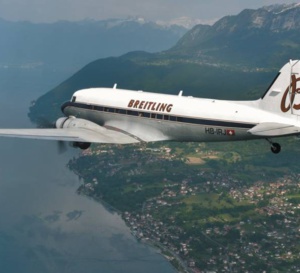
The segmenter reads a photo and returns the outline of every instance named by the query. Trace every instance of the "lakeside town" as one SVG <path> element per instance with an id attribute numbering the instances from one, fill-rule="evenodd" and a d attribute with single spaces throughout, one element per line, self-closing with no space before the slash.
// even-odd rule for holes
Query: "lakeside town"
<path id="1" fill-rule="evenodd" d="M 84 184 L 79 188 L 79 192 L 98 199 L 100 198 L 117 209 L 137 239 L 159 248 L 164 256 L 181 272 L 300 272 L 300 227 L 300 173 L 283 170 L 281 176 L 271 177 L 264 170 L 257 175 L 249 174 L 254 178 L 242 180 L 233 163 L 221 169 L 215 163 L 222 158 L 222 153 L 201 147 L 202 153 L 198 145 L 183 148 L 163 146 L 153 148 L 136 146 L 125 148 L 117 147 L 106 149 L 97 148 L 86 152 L 78 158 L 74 158 L 68 165 L 84 179 Z M 233 152 L 232 157 L 237 161 L 238 156 Z M 197 152 L 197 158 L 193 152 Z"/>

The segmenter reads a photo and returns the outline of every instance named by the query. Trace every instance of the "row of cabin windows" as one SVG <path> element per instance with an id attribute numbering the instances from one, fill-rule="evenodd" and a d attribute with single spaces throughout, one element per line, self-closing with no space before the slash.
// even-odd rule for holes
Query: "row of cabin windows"
<path id="1" fill-rule="evenodd" d="M 154 119 L 164 120 L 177 121 L 181 121 L 183 122 L 182 118 L 174 116 L 160 114 L 143 112 L 136 111 L 130 110 L 120 109 L 108 107 L 99 106 L 91 105 L 81 104 L 80 103 L 80 107 L 97 111 L 114 113 L 127 115 L 136 116 Z M 75 102 L 76 98 L 73 97 L 71 102 Z M 76 106 L 79 106 L 79 105 L 76 104 Z"/>
<path id="2" fill-rule="evenodd" d="M 193 118 L 180 117 L 168 115 L 152 113 L 142 112 L 131 110 L 120 109 L 109 107 L 97 106 L 93 105 L 81 104 L 76 104 L 77 107 L 81 107 L 85 109 L 89 109 L 97 111 L 114 113 L 128 115 L 141 117 L 154 119 L 170 121 L 180 122 L 196 124 L 203 124 L 203 120 L 201 120 Z"/>
<path id="3" fill-rule="evenodd" d="M 72 100 L 72 106 L 78 107 L 84 109 L 88 109 L 98 111 L 114 113 L 126 115 L 137 116 L 141 117 L 161 120 L 165 120 L 179 122 L 194 124 L 206 125 L 215 126 L 242 127 L 240 128 L 251 128 L 255 125 L 253 124 L 243 124 L 232 122 L 223 122 L 211 120 L 183 117 L 177 116 L 167 115 L 152 113 L 143 112 L 131 110 L 120 109 L 108 107 L 99 106 L 83 104 L 79 103 L 74 103 Z"/>
<path id="4" fill-rule="evenodd" d="M 165 120 L 175 121 L 182 122 L 197 124 L 201 124 L 202 123 L 198 120 L 193 118 L 189 118 L 179 117 L 167 115 L 152 113 L 142 112 L 115 108 L 99 106 L 82 104 L 83 108 L 87 108 L 92 110 L 101 111 L 120 114 L 136 116 L 154 119 Z M 71 100 L 72 104 L 76 102 L 76 96 L 73 96 Z"/>
<path id="5" fill-rule="evenodd" d="M 113 108 L 107 107 L 96 106 L 92 106 L 91 108 L 92 110 L 108 112 L 113 113 L 122 114 L 127 115 L 136 116 L 154 119 L 166 120 L 177 121 L 177 117 L 173 116 L 166 115 L 153 113 L 142 112 L 130 110 L 120 109 Z"/>

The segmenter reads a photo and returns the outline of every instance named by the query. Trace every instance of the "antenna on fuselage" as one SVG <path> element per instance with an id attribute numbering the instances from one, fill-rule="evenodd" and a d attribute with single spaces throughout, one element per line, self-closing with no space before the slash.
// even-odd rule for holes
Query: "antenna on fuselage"
<path id="1" fill-rule="evenodd" d="M 117 89 L 117 83 L 115 83 L 113 87 L 113 89 Z"/>
<path id="2" fill-rule="evenodd" d="M 182 96 L 183 92 L 183 90 L 181 90 L 178 95 L 178 96 Z"/>

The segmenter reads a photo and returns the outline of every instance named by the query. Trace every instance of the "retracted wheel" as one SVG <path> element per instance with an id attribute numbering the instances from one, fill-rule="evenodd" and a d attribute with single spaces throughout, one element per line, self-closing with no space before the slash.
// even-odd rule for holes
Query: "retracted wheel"
<path id="1" fill-rule="evenodd" d="M 278 154 L 281 150 L 281 147 L 279 143 L 272 143 L 271 146 L 271 150 L 274 154 Z"/>
<path id="2" fill-rule="evenodd" d="M 91 145 L 91 143 L 85 142 L 74 142 L 73 145 L 73 147 L 82 149 L 83 150 L 88 149 Z"/>

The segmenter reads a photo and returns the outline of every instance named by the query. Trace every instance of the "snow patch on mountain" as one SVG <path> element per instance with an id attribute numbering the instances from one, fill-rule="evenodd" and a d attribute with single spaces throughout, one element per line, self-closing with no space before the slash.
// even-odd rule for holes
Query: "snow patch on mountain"
<path id="1" fill-rule="evenodd" d="M 185 16 L 177 18 L 167 21 L 162 21 L 160 20 L 156 21 L 156 24 L 163 26 L 170 26 L 175 25 L 183 27 L 187 29 L 191 29 L 192 28 L 196 25 L 202 24 L 207 25 L 212 25 L 219 19 L 214 19 L 206 20 L 196 19 L 188 17 L 183 17 Z"/>

